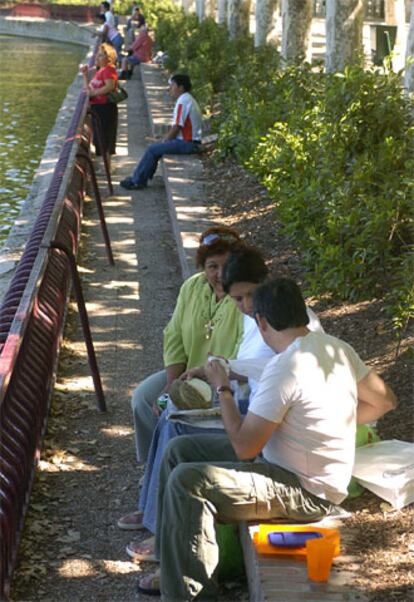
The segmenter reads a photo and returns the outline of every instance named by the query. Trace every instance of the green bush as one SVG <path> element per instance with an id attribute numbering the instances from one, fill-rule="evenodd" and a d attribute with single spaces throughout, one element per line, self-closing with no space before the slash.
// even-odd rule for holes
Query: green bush
<path id="1" fill-rule="evenodd" d="M 157 48 L 166 52 L 168 56 L 166 63 L 167 69 L 171 71 L 182 71 L 189 74 L 192 81 L 194 93 L 198 100 L 202 109 L 211 107 L 214 97 L 223 87 L 227 72 L 226 53 L 229 42 L 226 28 L 217 24 L 212 18 L 207 18 L 200 24 L 195 14 L 186 15 L 182 10 L 178 10 L 159 21 L 156 32 Z"/>
<path id="2" fill-rule="evenodd" d="M 315 294 L 328 293 L 343 299 L 356 300 L 381 296 L 385 298 L 398 331 L 402 332 L 413 313 L 414 292 L 412 287 L 413 247 L 412 227 L 414 148 L 414 126 L 409 102 L 402 93 L 399 75 L 363 71 L 359 66 L 349 68 L 344 74 L 326 75 L 305 64 L 281 69 L 279 54 L 270 46 L 254 50 L 251 36 L 229 40 L 225 29 L 208 19 L 200 24 L 194 15 L 186 15 L 179 9 L 159 20 L 156 34 L 159 47 L 168 53 L 168 69 L 187 71 L 192 78 L 195 94 L 204 108 L 218 101 L 220 112 L 214 123 L 219 135 L 217 157 L 233 156 L 255 174 L 267 188 L 276 205 L 278 218 L 283 224 L 286 232 L 301 251 L 307 275 L 308 292 Z"/>
<path id="3" fill-rule="evenodd" d="M 243 63 L 235 66 L 222 99 L 219 123 L 217 128 L 219 135 L 218 149 L 221 156 L 234 155 L 242 164 L 248 160 L 259 142 L 274 123 L 286 121 L 293 112 L 299 114 L 315 104 L 318 93 L 318 76 L 312 73 L 308 64 L 298 68 L 290 68 L 280 71 L 280 56 L 273 47 L 267 46 L 255 50 L 251 47 L 250 54 L 244 57 Z"/>
<path id="4" fill-rule="evenodd" d="M 313 293 L 329 292 L 344 299 L 354 300 L 384 295 L 392 307 L 397 328 L 402 328 L 408 320 L 410 296 L 412 305 L 412 277 L 409 272 L 412 263 L 407 254 L 413 242 L 412 223 L 414 200 L 414 183 L 411 175 L 414 168 L 414 124 L 409 105 L 402 92 L 399 77 L 393 74 L 383 75 L 354 67 L 339 75 L 318 77 L 318 97 L 313 97 L 314 107 L 300 106 L 275 124 L 257 146 L 248 164 L 268 189 L 277 207 L 286 232 L 302 251 L 309 289 Z"/>

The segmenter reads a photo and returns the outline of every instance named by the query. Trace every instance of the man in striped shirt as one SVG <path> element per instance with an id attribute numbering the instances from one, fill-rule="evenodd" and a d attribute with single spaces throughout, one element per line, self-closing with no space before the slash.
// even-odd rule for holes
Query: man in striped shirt
<path id="1" fill-rule="evenodd" d="M 202 119 L 200 110 L 196 101 L 190 93 L 191 83 L 189 76 L 185 74 L 174 74 L 169 81 L 169 91 L 172 98 L 177 100 L 174 108 L 172 125 L 168 133 L 161 142 L 152 144 L 148 147 L 132 175 L 119 183 L 126 190 L 138 190 L 147 187 L 148 182 L 154 175 L 160 158 L 165 155 L 190 154 L 198 152 L 200 148 Z"/>

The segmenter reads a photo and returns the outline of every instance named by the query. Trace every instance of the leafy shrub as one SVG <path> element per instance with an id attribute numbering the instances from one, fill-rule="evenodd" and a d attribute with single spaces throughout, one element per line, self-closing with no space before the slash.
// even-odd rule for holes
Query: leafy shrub
<path id="1" fill-rule="evenodd" d="M 286 121 L 292 113 L 300 115 L 307 107 L 315 104 L 318 91 L 317 85 L 318 79 L 307 64 L 299 68 L 290 68 L 280 71 L 280 56 L 273 47 L 267 46 L 254 50 L 252 47 L 250 55 L 240 64 L 234 70 L 222 99 L 222 109 L 218 127 L 219 139 L 218 150 L 222 156 L 234 155 L 242 164 L 248 160 L 260 140 L 274 123 Z"/>
<path id="2" fill-rule="evenodd" d="M 157 48 L 167 53 L 168 59 L 166 66 L 170 71 L 175 71 L 183 69 L 185 61 L 185 48 L 187 40 L 198 27 L 198 20 L 195 14 L 185 14 L 183 9 L 178 9 L 159 20 L 156 28 L 155 35 Z"/>
<path id="3" fill-rule="evenodd" d="M 408 102 L 401 91 L 399 75 L 365 71 L 355 65 L 343 74 L 329 75 L 313 71 L 309 65 L 292 66 L 282 70 L 278 53 L 271 45 L 254 50 L 251 36 L 228 40 L 226 32 L 209 18 L 199 25 L 195 16 L 177 10 L 158 22 L 157 41 L 169 56 L 168 68 L 187 70 L 193 81 L 195 93 L 204 108 L 219 98 L 220 113 L 215 122 L 219 134 L 218 157 L 233 156 L 260 178 L 273 198 L 286 232 L 301 250 L 310 293 L 317 294 L 328 292 L 343 299 L 355 300 L 377 296 L 385 297 L 397 330 L 402 331 L 414 313 L 414 293 L 411 274 L 414 262 L 412 226 L 414 149 L 414 123 Z"/>
<path id="4" fill-rule="evenodd" d="M 171 71 L 183 71 L 189 74 L 192 81 L 194 92 L 203 109 L 211 105 L 214 95 L 222 89 L 227 72 L 226 54 L 228 42 L 228 36 L 226 28 L 217 24 L 212 18 L 207 18 L 200 24 L 195 14 L 186 15 L 180 10 L 175 13 L 171 14 L 159 21 L 156 33 L 157 47 L 165 51 L 168 56 L 166 67 Z"/>
<path id="5" fill-rule="evenodd" d="M 319 96 L 313 96 L 314 107 L 303 105 L 275 124 L 257 146 L 249 163 L 250 168 L 263 182 L 274 199 L 286 231 L 302 250 L 310 291 L 314 293 L 328 291 L 341 298 L 353 300 L 385 295 L 399 317 L 394 314 L 396 327 L 401 328 L 412 311 L 406 306 L 413 294 L 409 269 L 412 262 L 406 254 L 413 242 L 412 231 L 414 184 L 411 174 L 414 168 L 414 124 L 409 105 L 402 92 L 398 76 L 391 74 L 385 76 L 351 67 L 344 73 L 318 79 Z M 390 293 L 390 283 L 394 290 Z"/>

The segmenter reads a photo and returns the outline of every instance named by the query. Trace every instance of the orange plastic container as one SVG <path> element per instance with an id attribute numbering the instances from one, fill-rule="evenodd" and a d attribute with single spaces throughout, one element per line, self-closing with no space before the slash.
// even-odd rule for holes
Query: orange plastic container
<path id="1" fill-rule="evenodd" d="M 312 531 L 321 533 L 323 537 L 329 539 L 335 545 L 334 556 L 340 555 L 340 535 L 338 529 L 318 527 L 309 525 L 291 525 L 269 524 L 260 524 L 258 531 L 253 534 L 253 541 L 257 551 L 259 554 L 276 555 L 296 555 L 307 556 L 306 546 L 288 548 L 271 545 L 268 541 L 268 533 L 286 531 Z"/>

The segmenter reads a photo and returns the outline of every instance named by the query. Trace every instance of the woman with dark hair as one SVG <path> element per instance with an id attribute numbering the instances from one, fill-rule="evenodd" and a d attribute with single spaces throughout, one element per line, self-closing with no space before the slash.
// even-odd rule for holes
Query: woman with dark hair
<path id="1" fill-rule="evenodd" d="M 132 404 L 138 462 L 145 462 L 153 433 L 157 423 L 159 411 L 156 402 L 161 394 L 168 391 L 173 381 L 178 378 L 186 371 L 205 362 L 209 353 L 229 357 L 235 357 L 242 333 L 242 321 L 241 316 L 231 300 L 223 290 L 221 283 L 221 271 L 229 253 L 235 245 L 240 244 L 240 238 L 236 230 L 223 226 L 210 228 L 201 235 L 196 257 L 196 265 L 201 271 L 187 279 L 181 287 L 174 312 L 164 331 L 164 369 L 148 377 L 138 386 L 133 395 Z"/>

